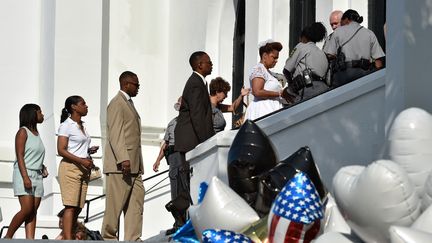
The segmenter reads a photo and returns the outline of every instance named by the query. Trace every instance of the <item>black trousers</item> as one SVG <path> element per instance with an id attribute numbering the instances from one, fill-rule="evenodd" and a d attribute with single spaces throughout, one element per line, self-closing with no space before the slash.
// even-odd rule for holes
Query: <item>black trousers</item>
<path id="1" fill-rule="evenodd" d="M 332 88 L 338 87 L 345 84 L 364 76 L 370 73 L 372 71 L 368 70 L 365 70 L 361 68 L 347 68 L 346 70 L 337 72 L 333 74 L 332 84 Z"/>
<path id="2" fill-rule="evenodd" d="M 176 212 L 171 211 L 175 219 L 174 227 L 179 227 L 185 223 L 187 216 L 187 209 L 191 203 L 190 192 L 190 167 L 188 163 L 185 158 L 185 153 L 177 152 L 168 155 L 169 169 L 169 173 L 171 192 L 171 198 L 174 205 L 174 209 Z"/>

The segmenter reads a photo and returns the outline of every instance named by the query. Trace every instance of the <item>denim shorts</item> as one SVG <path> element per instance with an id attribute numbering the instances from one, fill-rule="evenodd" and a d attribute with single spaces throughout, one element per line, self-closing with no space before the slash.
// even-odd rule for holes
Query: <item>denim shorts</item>
<path id="1" fill-rule="evenodd" d="M 14 167 L 13 176 L 13 183 L 14 195 L 17 196 L 30 195 L 36 197 L 43 197 L 44 193 L 43 182 L 41 171 L 37 170 L 31 170 L 27 169 L 27 173 L 32 183 L 32 188 L 27 190 L 24 186 L 23 179 L 21 175 L 20 171 L 18 167 Z"/>

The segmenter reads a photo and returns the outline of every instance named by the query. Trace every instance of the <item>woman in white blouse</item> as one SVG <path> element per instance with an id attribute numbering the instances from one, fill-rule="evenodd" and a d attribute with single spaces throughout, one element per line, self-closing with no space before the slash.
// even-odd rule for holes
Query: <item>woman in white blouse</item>
<path id="1" fill-rule="evenodd" d="M 251 88 L 254 99 L 249 105 L 246 112 L 246 119 L 254 120 L 267 114 L 282 108 L 282 87 L 276 78 L 272 76 L 269 70 L 275 66 L 278 60 L 279 53 L 282 49 L 282 44 L 271 40 L 267 40 L 259 45 L 260 62 L 252 68 L 249 78 Z"/>
<path id="2" fill-rule="evenodd" d="M 62 110 L 61 120 L 61 124 L 58 130 L 57 150 L 59 155 L 63 157 L 60 163 L 58 173 L 63 204 L 65 208 L 63 216 L 63 232 L 65 241 L 76 238 L 73 230 L 76 226 L 77 218 L 83 207 L 84 206 L 91 169 L 94 167 L 93 161 L 89 155 L 97 152 L 98 146 L 90 147 L 90 136 L 84 126 L 84 122 L 81 119 L 82 116 L 87 116 L 88 108 L 84 99 L 79 96 L 69 96 L 65 102 L 65 106 Z"/>

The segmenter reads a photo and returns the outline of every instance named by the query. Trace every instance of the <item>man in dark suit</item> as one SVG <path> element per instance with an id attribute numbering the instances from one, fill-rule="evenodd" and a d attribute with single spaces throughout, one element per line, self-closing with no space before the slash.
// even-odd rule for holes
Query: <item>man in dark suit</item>
<path id="1" fill-rule="evenodd" d="M 174 161 L 170 163 L 170 168 L 174 166 L 178 168 L 177 173 L 173 173 L 176 177 L 176 192 L 173 192 L 173 195 L 182 196 L 187 195 L 188 202 L 187 207 L 191 201 L 189 191 L 190 176 L 189 173 L 189 164 L 184 157 L 186 153 L 215 134 L 213 127 L 212 110 L 206 81 L 205 77 L 211 73 L 212 69 L 212 63 L 209 56 L 205 52 L 197 51 L 190 56 L 189 62 L 192 68 L 193 72 L 187 81 L 184 88 L 182 96 L 182 101 L 177 120 L 177 124 L 174 133 L 175 140 L 174 151 L 177 151 L 173 155 Z M 177 208 L 182 219 L 186 219 L 186 210 L 182 202 L 183 206 L 180 208 L 173 206 Z M 177 219 L 175 228 L 180 226 Z"/>
<path id="2" fill-rule="evenodd" d="M 102 227 L 102 235 L 105 240 L 119 240 L 117 236 L 119 225 L 120 216 L 123 211 L 124 217 L 124 241 L 139 241 L 142 233 L 144 194 L 144 187 L 142 179 L 143 169 L 143 162 L 141 146 L 141 122 L 140 117 L 137 112 L 131 98 L 137 95 L 140 84 L 136 74 L 129 71 L 125 71 L 119 76 L 120 90 L 114 98 L 110 102 L 107 109 L 107 138 L 105 146 L 104 161 L 104 172 L 106 175 L 106 209 L 103 220 Z"/>

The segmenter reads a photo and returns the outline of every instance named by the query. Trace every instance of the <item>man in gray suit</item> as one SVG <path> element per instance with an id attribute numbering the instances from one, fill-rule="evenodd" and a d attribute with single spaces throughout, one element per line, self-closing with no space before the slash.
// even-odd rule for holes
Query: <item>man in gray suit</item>
<path id="1" fill-rule="evenodd" d="M 112 99 L 107 108 L 107 138 L 105 146 L 104 159 L 104 164 L 103 168 L 106 175 L 106 210 L 104 216 L 102 227 L 102 235 L 105 240 L 118 240 L 117 236 L 119 219 L 122 212 L 124 213 L 124 241 L 139 241 L 142 233 L 144 194 L 144 187 L 142 179 L 143 169 L 143 163 L 141 147 L 141 120 L 135 108 L 131 98 L 137 95 L 140 84 L 136 74 L 129 71 L 125 71 L 119 76 L 120 86 L 120 90 L 116 96 Z"/>
<path id="2" fill-rule="evenodd" d="M 184 157 L 186 153 L 215 134 L 213 127 L 212 110 L 206 81 L 205 77 L 211 73 L 212 69 L 212 63 L 209 56 L 205 52 L 197 51 L 190 56 L 189 62 L 193 72 L 187 81 L 184 88 L 182 96 L 182 102 L 180 108 L 174 133 L 175 140 L 173 157 L 175 161 L 170 162 L 170 174 L 171 172 L 171 166 L 177 170 L 176 177 L 176 191 L 172 195 L 186 195 L 189 200 L 188 206 L 191 201 L 189 183 L 190 185 L 189 164 Z M 182 207 L 179 213 L 183 219 L 186 218 L 186 208 Z M 176 225 L 177 227 L 182 225 Z"/>

